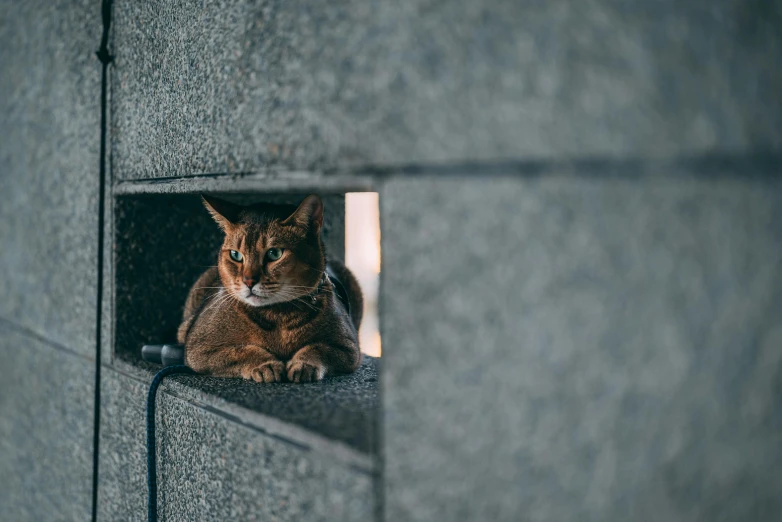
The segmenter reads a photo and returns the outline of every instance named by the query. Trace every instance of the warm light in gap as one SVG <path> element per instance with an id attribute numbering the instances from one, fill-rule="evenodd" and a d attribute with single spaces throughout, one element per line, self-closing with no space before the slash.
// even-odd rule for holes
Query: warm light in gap
<path id="1" fill-rule="evenodd" d="M 380 239 L 379 202 L 377 193 L 346 193 L 345 198 L 345 261 L 360 283 L 364 296 L 364 313 L 359 334 L 359 341 L 363 352 L 372 356 L 381 356 L 381 343 L 378 325 L 377 303 L 380 265 Z"/>

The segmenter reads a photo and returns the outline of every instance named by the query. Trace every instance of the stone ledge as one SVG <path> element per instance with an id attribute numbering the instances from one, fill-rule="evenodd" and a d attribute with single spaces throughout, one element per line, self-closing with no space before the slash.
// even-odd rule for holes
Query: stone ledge
<path id="1" fill-rule="evenodd" d="M 782 151 L 761 150 L 748 153 L 738 152 L 679 155 L 667 158 L 644 156 L 576 156 L 554 159 L 539 157 L 503 160 L 366 165 L 361 167 L 329 169 L 318 171 L 274 169 L 234 173 L 227 172 L 178 176 L 162 178 L 117 180 L 112 190 L 114 197 L 154 194 L 198 194 L 204 192 L 235 194 L 248 193 L 283 194 L 313 192 L 325 194 L 368 191 L 376 191 L 386 179 L 397 176 L 418 177 L 426 175 L 507 177 L 511 176 L 532 177 L 536 176 L 644 178 L 645 177 L 774 179 L 782 175 Z"/>
<path id="2" fill-rule="evenodd" d="M 279 194 L 304 192 L 335 193 L 374 191 L 374 179 L 370 176 L 354 175 L 349 173 L 329 175 L 317 172 L 303 171 L 263 171 L 261 172 L 208 174 L 204 175 L 136 180 L 118 180 L 112 191 L 114 196 L 150 194 L 197 194 L 202 192 Z"/>
<path id="3" fill-rule="evenodd" d="M 255 520 L 345 522 L 370 520 L 374 507 L 373 488 L 378 476 L 340 454 L 338 443 L 316 449 L 311 435 L 306 445 L 281 436 L 271 430 L 254 426 L 242 419 L 226 413 L 226 407 L 214 407 L 215 397 L 207 403 L 193 399 L 194 391 L 185 399 L 184 384 L 166 380 L 158 396 L 157 420 L 159 507 L 161 520 Z M 102 375 L 101 426 L 98 521 L 146 520 L 145 401 L 151 373 L 146 369 L 136 367 L 130 373 L 106 367 Z"/>
<path id="4" fill-rule="evenodd" d="M 320 453 L 358 470 L 373 474 L 376 470 L 376 455 L 378 450 L 377 421 L 379 398 L 377 379 L 379 360 L 365 355 L 362 365 L 354 374 L 328 378 L 321 382 L 308 384 L 260 384 L 239 379 L 224 379 L 201 376 L 173 376 L 166 379 L 161 386 L 161 392 L 173 396 L 232 421 L 304 449 Z M 111 368 L 129 377 L 149 383 L 159 367 L 151 364 L 117 359 Z"/>

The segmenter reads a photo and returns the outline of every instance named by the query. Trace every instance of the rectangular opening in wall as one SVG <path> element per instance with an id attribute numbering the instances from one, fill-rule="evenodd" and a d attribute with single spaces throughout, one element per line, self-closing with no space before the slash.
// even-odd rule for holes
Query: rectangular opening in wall
<path id="1" fill-rule="evenodd" d="M 140 359 L 140 348 L 145 344 L 174 343 L 188 292 L 201 273 L 217 264 L 217 256 L 224 236 L 204 207 L 198 194 L 119 196 L 116 203 L 115 280 L 114 290 L 115 329 L 114 356 L 135 363 Z M 360 332 L 368 341 L 370 355 L 379 354 L 379 337 L 377 333 L 377 269 L 379 262 L 369 262 L 379 249 L 377 225 L 377 199 L 368 198 L 357 194 L 348 198 L 343 194 L 322 196 L 325 209 L 322 234 L 328 257 L 346 261 L 350 268 L 354 268 L 366 295 L 365 315 L 367 327 Z M 308 194 L 214 194 L 222 199 L 241 204 L 264 202 L 296 205 Z M 345 199 L 353 201 L 351 222 L 346 231 Z M 351 233 L 350 254 L 345 256 L 346 232 Z"/>
<path id="2" fill-rule="evenodd" d="M 204 207 L 199 194 L 122 194 L 115 197 L 114 211 L 113 352 L 112 363 L 130 371 L 153 372 L 160 368 L 143 361 L 141 355 L 142 345 L 175 343 L 189 290 L 204 271 L 216 265 L 224 234 Z M 234 415 L 234 405 L 253 411 L 242 418 L 263 428 L 269 417 L 304 428 L 365 454 L 377 452 L 376 420 L 379 407 L 377 365 L 373 357 L 365 357 L 361 367 L 353 373 L 310 384 L 283 383 L 267 384 L 241 379 L 221 379 L 200 375 L 173 379 L 201 394 L 198 400 Z M 380 354 L 377 312 L 377 287 L 380 262 L 377 194 L 338 194 L 320 194 L 325 207 L 322 235 L 328 258 L 344 260 L 364 289 L 365 309 L 359 334 L 363 352 L 374 357 Z M 310 192 L 277 194 L 213 192 L 209 194 L 231 202 L 245 205 L 262 202 L 298 205 Z"/>

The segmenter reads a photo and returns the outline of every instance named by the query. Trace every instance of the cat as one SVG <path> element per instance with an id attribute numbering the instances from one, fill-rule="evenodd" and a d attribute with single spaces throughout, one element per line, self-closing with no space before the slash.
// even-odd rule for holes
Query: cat
<path id="1" fill-rule="evenodd" d="M 357 331 L 361 322 L 363 299 L 356 277 L 339 261 L 330 261 L 327 266 L 336 281 L 328 276 L 325 252 L 320 233 L 323 224 L 324 206 L 320 197 L 310 194 L 297 206 L 262 204 L 242 206 L 209 196 L 202 196 L 203 203 L 225 234 L 217 265 L 204 272 L 192 287 L 186 301 L 182 322 L 178 330 L 178 342 L 185 345 L 185 363 L 198 373 L 221 377 L 240 377 L 258 382 L 314 382 L 327 376 L 354 372 L 361 362 Z M 346 303 L 340 300 L 336 292 L 341 292 Z"/>

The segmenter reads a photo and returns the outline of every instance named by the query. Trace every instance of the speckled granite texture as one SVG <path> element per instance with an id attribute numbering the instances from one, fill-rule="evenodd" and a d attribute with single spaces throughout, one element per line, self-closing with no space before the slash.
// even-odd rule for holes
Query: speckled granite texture
<path id="1" fill-rule="evenodd" d="M 495 178 L 490 182 L 460 178 L 394 179 L 381 189 L 382 248 L 381 317 L 384 350 L 382 382 L 386 520 L 425 521 L 719 521 L 782 521 L 782 211 L 782 177 L 753 181 L 726 177 L 717 182 L 667 175 L 659 178 Z"/>
<path id="2" fill-rule="evenodd" d="M 100 37 L 100 27 L 94 0 L 50 1 L 0 2 L 0 176 L 0 317 L 16 322 L 71 349 L 91 356 L 95 348 L 96 255 L 97 235 L 100 66 L 94 55 L 94 48 Z"/>
<path id="3" fill-rule="evenodd" d="M 164 392 L 159 397 L 159 482 L 161 519 L 171 521 L 199 520 L 354 521 L 371 520 L 374 503 L 372 492 L 373 477 L 369 474 L 335 463 L 329 457 L 254 431 Z M 144 442 L 144 407 L 147 385 L 109 370 L 104 374 L 103 387 L 101 446 L 101 482 L 99 496 L 99 520 L 142 521 L 146 517 Z"/>
<path id="4" fill-rule="evenodd" d="M 381 360 L 365 355 L 359 369 L 352 374 L 330 377 L 318 383 L 298 384 L 285 383 L 271 384 L 260 384 L 239 379 L 228 379 L 199 376 L 194 377 L 178 375 L 167 378 L 165 382 L 166 389 L 175 396 L 217 410 L 241 423 L 246 421 L 261 428 L 272 428 L 268 420 L 273 419 L 275 429 L 282 423 L 297 426 L 294 443 L 305 446 L 310 445 L 311 435 L 343 445 L 362 456 L 361 461 L 371 461 L 378 451 L 377 420 L 380 406 L 378 375 Z M 120 361 L 115 361 L 116 368 L 138 380 L 149 381 L 161 366 L 140 361 Z"/>
<path id="5" fill-rule="evenodd" d="M 57 521 L 84 521 L 90 518 L 92 483 L 92 455 L 94 363 L 72 353 L 35 340 L 4 322 L 0 322 L 0 428 L 0 520 L 12 522 Z"/>
<path id="6" fill-rule="evenodd" d="M 782 15 L 780 3 L 730 0 L 696 3 L 668 0 L 646 3 L 593 0 L 577 2 L 434 0 L 396 2 L 276 0 L 141 2 L 117 1 L 114 19 L 115 70 L 112 79 L 112 153 L 114 173 L 120 179 L 251 171 L 271 167 L 320 170 L 363 165 L 575 156 L 675 155 L 725 150 L 740 151 L 781 148 L 782 92 L 782 34 L 778 29 Z"/>
<path id="7" fill-rule="evenodd" d="M 264 385 L 239 379 L 225 379 L 202 377 L 179 376 L 171 379 L 197 392 L 195 397 L 202 401 L 207 400 L 202 394 L 225 401 L 282 421 L 294 424 L 334 441 L 342 442 L 352 448 L 369 455 L 374 455 L 377 450 L 377 428 L 376 423 L 380 405 L 378 390 L 378 360 L 364 355 L 362 366 L 353 374 L 328 378 L 319 383 L 301 384 L 288 383 Z"/>
<path id="8" fill-rule="evenodd" d="M 155 195 L 117 198 L 115 202 L 115 238 L 113 271 L 115 278 L 113 284 L 115 319 L 115 353 L 127 360 L 139 359 L 142 345 L 176 341 L 176 331 L 181 321 L 184 304 L 189 290 L 200 274 L 216 262 L 223 235 L 196 195 Z M 325 195 L 324 202 L 326 207 L 323 236 L 330 256 L 344 258 L 344 195 Z M 244 204 L 263 200 L 298 204 L 306 194 L 278 196 L 256 194 L 251 196 L 235 195 L 223 196 Z"/>

